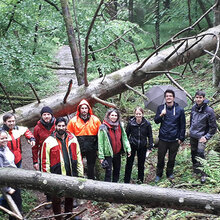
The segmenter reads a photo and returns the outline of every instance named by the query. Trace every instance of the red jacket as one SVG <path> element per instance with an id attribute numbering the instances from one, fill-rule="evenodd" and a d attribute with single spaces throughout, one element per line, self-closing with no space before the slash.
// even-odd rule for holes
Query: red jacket
<path id="1" fill-rule="evenodd" d="M 14 155 L 15 157 L 15 164 L 17 164 L 21 161 L 22 157 L 21 153 L 22 153 L 21 143 L 21 139 L 19 138 L 24 135 L 28 140 L 33 141 L 35 140 L 33 135 L 30 130 L 26 127 L 20 126 L 15 126 L 13 130 L 9 129 L 4 123 L 3 128 L 6 132 L 7 130 L 8 136 L 8 140 L 9 140 L 7 145 Z"/>
<path id="2" fill-rule="evenodd" d="M 56 135 L 56 133 L 54 133 L 50 136 L 43 142 L 41 154 L 41 170 L 44 172 L 48 172 L 65 175 L 72 176 L 83 176 L 83 164 L 79 145 L 76 137 L 72 134 L 68 132 L 67 131 L 65 139 L 63 141 L 59 139 Z M 66 149 L 66 153 L 62 151 L 64 150 L 62 149 Z M 69 166 L 66 165 L 68 164 Z"/>
<path id="3" fill-rule="evenodd" d="M 41 120 L 38 121 L 36 126 L 34 128 L 34 136 L 36 140 L 36 143 L 34 147 L 32 147 L 33 164 L 38 163 L 38 158 L 40 158 L 41 153 L 42 145 L 45 139 L 51 135 L 55 130 L 55 119 L 53 118 L 52 117 L 53 123 L 52 127 L 48 130 L 42 123 Z"/>

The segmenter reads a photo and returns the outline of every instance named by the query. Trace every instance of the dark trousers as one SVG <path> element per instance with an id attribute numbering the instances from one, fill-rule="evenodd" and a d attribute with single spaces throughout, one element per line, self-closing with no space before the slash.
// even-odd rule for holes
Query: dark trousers
<path id="1" fill-rule="evenodd" d="M 127 157 L 127 161 L 125 170 L 125 174 L 124 181 L 125 183 L 129 183 L 131 178 L 132 168 L 136 152 L 137 152 L 138 164 L 138 180 L 140 180 L 143 184 L 144 176 L 144 167 L 146 156 L 147 149 L 146 147 L 142 147 L 138 149 L 132 149 L 131 152 L 131 156 L 129 157 Z"/>
<path id="2" fill-rule="evenodd" d="M 191 152 L 191 156 L 193 165 L 193 172 L 199 174 L 201 173 L 203 176 L 203 174 L 205 175 L 206 174 L 199 169 L 197 168 L 201 167 L 201 163 L 197 160 L 196 161 L 196 157 L 199 157 L 204 159 L 205 157 L 205 148 L 206 144 L 204 143 L 200 143 L 197 139 L 190 137 Z"/>
<path id="3" fill-rule="evenodd" d="M 111 182 L 118 182 L 119 180 L 121 164 L 121 153 L 117 153 L 119 154 L 115 154 L 112 159 L 112 157 L 105 157 L 105 158 L 107 161 L 109 165 L 109 166 L 110 167 L 106 168 L 105 177 L 105 181 L 109 182 L 113 181 Z"/>
<path id="4" fill-rule="evenodd" d="M 61 198 L 57 197 L 52 197 L 52 205 L 53 211 L 55 215 L 61 214 Z M 64 211 L 65 213 L 70 212 L 72 212 L 73 208 L 73 198 L 65 198 L 65 206 Z M 64 218 L 63 217 L 59 216 L 60 217 L 55 217 L 56 220 L 60 220 Z M 71 216 L 72 215 L 67 215 L 65 218 L 67 218 Z"/>
<path id="5" fill-rule="evenodd" d="M 16 189 L 16 190 L 11 196 L 18 208 L 21 213 L 22 211 L 22 202 L 21 193 L 20 189 Z M 10 207 L 8 205 L 6 200 L 2 197 L 0 199 L 0 205 L 1 205 L 6 208 L 10 210 Z M 9 216 L 9 220 L 16 220 L 16 218 L 11 216 Z"/>
<path id="6" fill-rule="evenodd" d="M 96 160 L 96 151 L 86 151 L 88 152 L 83 152 L 82 155 L 82 157 L 86 157 L 87 163 L 87 173 L 88 179 L 92 179 L 94 180 L 95 178 L 94 171 Z"/>
<path id="7" fill-rule="evenodd" d="M 163 174 L 163 170 L 165 165 L 165 156 L 168 150 L 168 160 L 167 165 L 166 176 L 168 177 L 173 174 L 173 170 L 175 163 L 175 158 L 178 151 L 179 145 L 178 141 L 172 142 L 168 142 L 160 140 L 159 139 L 158 148 L 158 159 L 156 175 L 160 177 L 162 177 Z"/>

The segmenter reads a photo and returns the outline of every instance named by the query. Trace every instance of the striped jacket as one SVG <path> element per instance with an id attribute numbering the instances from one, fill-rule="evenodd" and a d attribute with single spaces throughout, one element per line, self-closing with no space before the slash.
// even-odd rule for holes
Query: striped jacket
<path id="1" fill-rule="evenodd" d="M 72 134 L 68 132 L 64 140 L 59 139 L 56 135 L 56 133 L 54 133 L 50 136 L 43 142 L 41 154 L 41 169 L 43 172 L 47 172 L 71 176 L 83 176 L 83 166 L 81 154 L 79 145 L 77 140 L 75 136 Z"/>

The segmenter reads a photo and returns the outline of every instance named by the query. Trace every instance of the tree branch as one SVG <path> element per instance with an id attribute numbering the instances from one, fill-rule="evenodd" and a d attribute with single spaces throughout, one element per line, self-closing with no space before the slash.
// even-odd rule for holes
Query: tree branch
<path id="1" fill-rule="evenodd" d="M 95 13 L 95 15 L 94 15 L 88 30 L 85 41 L 85 59 L 84 74 L 84 82 L 86 87 L 88 87 L 89 83 L 88 85 L 87 73 L 88 59 L 88 44 L 89 36 L 91 32 L 97 16 L 99 11 L 101 7 L 104 2 L 104 0 L 101 0 L 97 9 Z"/>
<path id="2" fill-rule="evenodd" d="M 63 103 L 66 104 L 66 102 L 71 90 L 73 82 L 72 78 L 69 82 L 68 88 L 65 96 L 63 100 Z"/>
<path id="3" fill-rule="evenodd" d="M 134 89 L 130 86 L 127 84 L 125 84 L 126 87 L 130 90 L 131 90 L 146 100 L 148 100 L 148 98 L 144 95 L 138 91 Z"/>
<path id="4" fill-rule="evenodd" d="M 90 96 L 95 100 L 97 101 L 95 102 L 97 102 L 104 105 L 108 107 L 117 109 L 117 106 L 115 104 L 111 103 L 110 103 L 99 98 L 94 94 Z"/>
<path id="5" fill-rule="evenodd" d="M 58 6 L 54 3 L 49 0 L 43 0 L 52 6 L 59 12 L 60 12 L 61 16 L 62 14 L 62 13 Z"/>

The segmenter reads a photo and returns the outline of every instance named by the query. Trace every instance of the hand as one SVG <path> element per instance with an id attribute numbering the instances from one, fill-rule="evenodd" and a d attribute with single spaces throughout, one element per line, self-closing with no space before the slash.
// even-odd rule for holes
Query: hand
<path id="1" fill-rule="evenodd" d="M 28 140 L 28 142 L 32 147 L 35 146 L 36 143 L 34 142 L 36 141 L 32 141 Z"/>
<path id="2" fill-rule="evenodd" d="M 164 117 L 162 116 L 166 115 L 166 109 L 164 108 L 161 112 L 160 117 Z"/>
<path id="3" fill-rule="evenodd" d="M 130 157 L 131 156 L 131 152 L 128 152 L 127 156 Z"/>
<path id="4" fill-rule="evenodd" d="M 100 161 L 101 165 L 103 161 L 103 160 L 102 158 Z"/>
<path id="5" fill-rule="evenodd" d="M 183 142 L 180 140 L 178 140 L 178 144 L 181 145 Z"/>
<path id="6" fill-rule="evenodd" d="M 37 163 L 33 165 L 34 169 L 38 171 L 39 169 L 39 164 Z"/>
<path id="7" fill-rule="evenodd" d="M 199 140 L 199 142 L 206 143 L 207 141 L 208 140 L 204 137 L 206 136 L 202 136 Z"/>
<path id="8" fill-rule="evenodd" d="M 15 191 L 15 189 L 11 188 L 8 192 L 8 194 L 12 195 Z"/>

